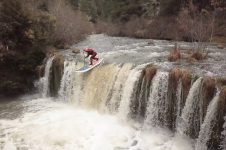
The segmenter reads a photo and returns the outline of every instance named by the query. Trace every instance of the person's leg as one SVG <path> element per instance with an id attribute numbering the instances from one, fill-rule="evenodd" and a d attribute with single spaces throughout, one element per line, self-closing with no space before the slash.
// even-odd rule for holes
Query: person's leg
<path id="1" fill-rule="evenodd" d="M 98 60 L 98 58 L 94 57 L 97 55 L 95 54 L 94 54 L 90 57 L 91 60 L 91 64 L 93 64 L 93 60 L 99 61 Z"/>
<path id="2" fill-rule="evenodd" d="M 94 58 L 90 57 L 90 65 L 93 65 L 93 59 Z"/>
<path id="3" fill-rule="evenodd" d="M 96 60 L 96 61 L 100 60 L 96 57 L 97 54 L 96 53 L 92 55 L 92 59 Z"/>

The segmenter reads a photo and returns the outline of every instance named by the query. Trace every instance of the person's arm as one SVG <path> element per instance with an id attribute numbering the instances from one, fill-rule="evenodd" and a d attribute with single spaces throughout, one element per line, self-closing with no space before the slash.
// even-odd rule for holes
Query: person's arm
<path id="1" fill-rule="evenodd" d="M 85 58 L 89 57 L 90 54 L 88 52 L 86 57 L 85 55 Z"/>

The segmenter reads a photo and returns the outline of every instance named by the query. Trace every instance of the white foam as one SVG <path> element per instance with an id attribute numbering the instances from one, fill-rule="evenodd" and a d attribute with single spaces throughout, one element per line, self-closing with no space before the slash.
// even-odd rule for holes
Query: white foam
<path id="1" fill-rule="evenodd" d="M 37 111 L 28 111 L 22 116 L 14 120 L 6 120 L 0 119 L 0 131 L 7 131 L 7 137 L 3 136 L 4 140 L 3 144 L 4 150 L 24 149 L 35 150 L 120 150 L 124 149 L 133 150 L 190 150 L 191 146 L 188 141 L 178 138 L 174 138 L 172 133 L 169 132 L 162 129 L 154 129 L 151 131 L 143 131 L 140 129 L 134 129 L 127 123 L 123 123 L 114 116 L 101 114 L 95 111 L 89 111 L 69 106 L 69 105 L 51 101 L 50 99 L 37 99 L 32 101 L 27 101 L 22 104 L 31 109 L 29 110 L 35 109 Z M 20 103 L 16 104 L 20 106 Z"/>

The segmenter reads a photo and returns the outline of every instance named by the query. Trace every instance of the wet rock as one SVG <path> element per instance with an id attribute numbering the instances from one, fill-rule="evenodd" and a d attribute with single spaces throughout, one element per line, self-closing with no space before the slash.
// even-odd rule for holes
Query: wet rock
<path id="1" fill-rule="evenodd" d="M 217 83 L 218 88 L 221 89 L 225 86 L 226 86 L 226 77 L 221 77 L 216 79 L 218 80 L 216 81 Z"/>
<path id="2" fill-rule="evenodd" d="M 152 40 L 151 39 L 148 43 L 148 45 L 154 45 L 154 41 Z"/>
<path id="3" fill-rule="evenodd" d="M 43 65 L 39 65 L 41 66 L 37 66 L 36 69 L 37 74 L 39 78 L 43 77 L 44 75 L 45 70 L 45 66 Z"/>
<path id="4" fill-rule="evenodd" d="M 226 48 L 225 47 L 223 44 L 219 44 L 218 43 L 217 48 L 222 49 Z"/>
<path id="5" fill-rule="evenodd" d="M 203 122 L 204 119 L 206 115 L 207 109 L 208 106 L 210 102 L 213 98 L 216 92 L 216 84 L 215 79 L 209 77 L 205 77 L 203 80 L 202 92 L 201 90 L 203 97 L 203 103 L 202 107 L 203 105 L 202 111 L 203 109 L 202 116 L 199 116 L 203 118 L 199 119 Z"/>
<path id="6" fill-rule="evenodd" d="M 224 129 L 223 130 L 223 125 L 225 121 L 224 118 L 226 114 L 226 87 L 223 87 L 220 93 L 219 101 L 218 106 L 216 120 L 217 121 L 212 123 L 213 127 L 213 131 L 211 133 L 211 137 L 207 143 L 208 148 L 212 150 L 212 149 L 216 149 L 217 150 L 217 149 L 221 150 L 222 149 L 221 144 L 221 143 L 223 136 L 221 134 Z"/>
<path id="7" fill-rule="evenodd" d="M 150 92 L 150 88 L 151 82 L 157 71 L 157 69 L 152 65 L 147 65 L 145 69 L 143 70 L 139 79 L 136 84 L 136 88 L 133 94 L 133 98 L 131 102 L 131 114 L 132 118 L 141 120 L 142 119 L 145 117 L 146 109 L 149 96 Z"/>
<path id="8" fill-rule="evenodd" d="M 182 95 L 182 99 L 181 108 L 183 108 L 185 104 L 187 96 L 188 96 L 189 91 L 191 87 L 192 76 L 190 71 L 188 70 L 182 70 L 182 74 L 181 78 L 182 82 L 182 92 L 183 90 Z"/>
<path id="9" fill-rule="evenodd" d="M 134 140 L 132 144 L 130 145 L 132 146 L 136 146 L 138 142 L 137 140 Z"/>
<path id="10" fill-rule="evenodd" d="M 58 91 L 60 87 L 60 82 L 63 74 L 64 66 L 64 57 L 62 55 L 58 54 L 56 54 L 54 58 L 50 72 L 50 95 L 52 96 L 56 96 L 58 95 Z"/>
<path id="11" fill-rule="evenodd" d="M 76 54 L 79 54 L 80 52 L 80 50 L 76 48 L 72 48 L 72 52 Z"/>
<path id="12" fill-rule="evenodd" d="M 166 119 L 167 125 L 167 127 L 173 130 L 174 128 L 175 130 L 176 122 L 177 115 L 176 117 L 177 111 L 177 90 L 178 84 L 182 74 L 182 71 L 180 69 L 176 68 L 170 70 L 169 77 L 168 88 L 169 86 L 167 94 L 168 98 L 168 106 L 166 107 L 167 115 Z"/>
<path id="13" fill-rule="evenodd" d="M 166 120 L 166 125 L 169 129 L 174 130 L 175 130 L 176 126 L 176 120 L 178 116 L 176 115 L 181 115 L 182 110 L 184 107 L 191 85 L 191 81 L 192 77 L 190 71 L 188 70 L 184 70 L 177 68 L 173 68 L 172 70 L 171 68 L 169 75 L 168 90 L 167 94 L 168 98 L 168 105 L 166 108 L 167 113 Z M 181 85 L 181 91 L 178 91 L 181 93 L 176 93 L 178 92 L 177 90 L 180 83 Z M 180 106 L 180 110 L 178 110 L 178 103 Z M 180 99 L 177 94 L 181 94 L 181 95 Z"/>

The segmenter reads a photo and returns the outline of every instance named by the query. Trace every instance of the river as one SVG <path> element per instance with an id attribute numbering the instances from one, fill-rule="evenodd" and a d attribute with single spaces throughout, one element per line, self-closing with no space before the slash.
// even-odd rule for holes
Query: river
<path id="1" fill-rule="evenodd" d="M 193 116 L 191 105 L 195 104 L 194 97 L 196 98 L 199 93 L 198 89 L 202 87 L 202 77 L 195 81 L 189 92 L 186 104 L 184 104 L 186 109 L 179 108 L 173 112 L 174 116 L 180 118 L 185 119 L 183 123 L 169 121 L 167 110 L 172 106 L 168 103 L 167 94 L 169 90 L 168 84 L 169 76 L 168 71 L 174 67 L 183 67 L 188 69 L 200 76 L 220 76 L 225 73 L 224 57 L 226 54 L 212 45 L 209 47 L 209 58 L 195 65 L 188 64 L 187 62 L 175 63 L 168 62 L 166 57 L 169 53 L 169 50 L 175 46 L 173 42 L 165 41 L 132 39 L 126 38 L 109 37 L 101 34 L 92 36 L 74 46 L 79 48 L 90 47 L 97 49 L 99 56 L 105 59 L 104 65 L 97 68 L 86 74 L 76 74 L 74 71 L 82 65 L 82 55 L 75 56 L 70 50 L 60 51 L 66 59 L 64 62 L 64 70 L 60 84 L 58 96 L 50 97 L 50 75 L 53 58 L 47 60 L 44 77 L 39 80 L 39 85 L 40 92 L 32 95 L 25 95 L 15 100 L 3 101 L 0 104 L 0 149 L 3 150 L 195 150 L 199 150 L 196 145 L 196 140 L 181 132 L 181 130 L 188 130 L 184 124 L 189 116 Z M 149 86 L 145 84 L 146 80 L 139 80 L 143 70 L 149 62 L 153 64 L 159 69 Z M 180 42 L 182 48 L 189 48 L 190 43 Z M 168 128 L 169 124 L 175 127 L 172 131 Z M 219 93 L 211 98 L 219 99 Z M 174 90 L 181 92 L 183 87 Z M 205 132 L 203 124 L 201 134 Z M 208 124 L 208 119 L 204 120 L 205 124 Z M 187 55 L 184 49 L 183 54 Z M 146 109 L 143 115 L 143 108 Z M 179 106 L 179 101 L 175 106 Z"/>

